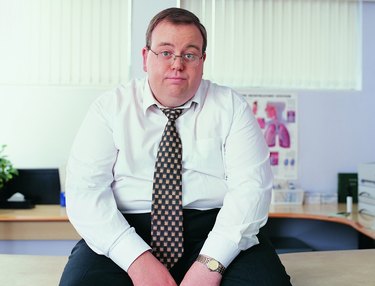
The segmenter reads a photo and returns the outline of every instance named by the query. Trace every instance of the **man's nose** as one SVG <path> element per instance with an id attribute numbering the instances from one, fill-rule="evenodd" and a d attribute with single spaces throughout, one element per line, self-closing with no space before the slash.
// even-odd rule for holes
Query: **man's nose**
<path id="1" fill-rule="evenodd" d="M 171 67 L 174 69 L 181 70 L 185 67 L 184 66 L 183 56 L 174 55 L 172 65 L 171 63 Z"/>

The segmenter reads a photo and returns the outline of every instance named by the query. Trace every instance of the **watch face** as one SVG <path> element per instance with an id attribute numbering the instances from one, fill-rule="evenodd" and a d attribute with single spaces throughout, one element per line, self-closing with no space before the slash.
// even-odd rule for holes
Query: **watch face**
<path id="1" fill-rule="evenodd" d="M 207 264 L 207 266 L 210 270 L 214 271 L 218 269 L 219 265 L 219 263 L 215 260 L 214 259 L 210 260 Z"/>

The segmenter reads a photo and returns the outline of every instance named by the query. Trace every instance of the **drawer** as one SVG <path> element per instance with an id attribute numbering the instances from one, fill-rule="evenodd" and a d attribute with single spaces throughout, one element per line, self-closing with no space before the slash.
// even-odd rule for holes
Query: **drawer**
<path id="1" fill-rule="evenodd" d="M 358 165 L 358 184 L 375 188 L 375 163 L 363 163 Z"/>
<path id="2" fill-rule="evenodd" d="M 375 187 L 371 187 L 360 185 L 358 187 L 358 200 L 365 198 L 369 198 L 375 200 Z"/>
<path id="3" fill-rule="evenodd" d="M 360 201 L 358 203 L 358 209 L 359 215 L 363 214 L 375 217 L 375 204 L 370 204 L 366 202 Z"/>

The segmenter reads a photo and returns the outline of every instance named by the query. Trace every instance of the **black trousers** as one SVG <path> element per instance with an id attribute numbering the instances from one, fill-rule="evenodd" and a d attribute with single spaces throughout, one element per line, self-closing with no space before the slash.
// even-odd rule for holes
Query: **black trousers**
<path id="1" fill-rule="evenodd" d="M 225 271 L 221 284 L 223 286 L 285 286 L 290 285 L 290 278 L 287 274 L 284 267 L 274 249 L 266 237 L 262 233 L 258 234 L 259 244 L 241 252 L 233 261 Z M 92 251 L 87 245 L 84 240 L 80 240 L 73 249 L 63 273 L 60 282 L 59 286 L 94 286 L 98 285 L 115 286 L 133 286 L 132 282 L 126 272 L 119 267 L 111 260 L 103 255 L 99 255 Z M 199 253 L 209 232 L 212 228 L 215 222 L 218 211 L 218 209 L 205 211 L 193 210 L 184 210 L 184 254 L 170 271 L 178 285 L 182 281 L 183 277 L 195 260 Z M 124 216 L 132 226 L 134 226 L 138 234 L 148 243 L 150 243 L 150 214 L 133 214 Z"/>

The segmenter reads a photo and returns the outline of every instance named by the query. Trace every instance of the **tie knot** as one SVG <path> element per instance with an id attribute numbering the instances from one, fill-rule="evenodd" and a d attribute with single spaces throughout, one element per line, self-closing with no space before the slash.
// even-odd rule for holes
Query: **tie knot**
<path id="1" fill-rule="evenodd" d="M 173 121 L 177 120 L 177 119 L 182 113 L 183 109 L 174 109 L 170 108 L 172 109 L 161 109 L 163 112 L 168 118 L 168 119 Z"/>

